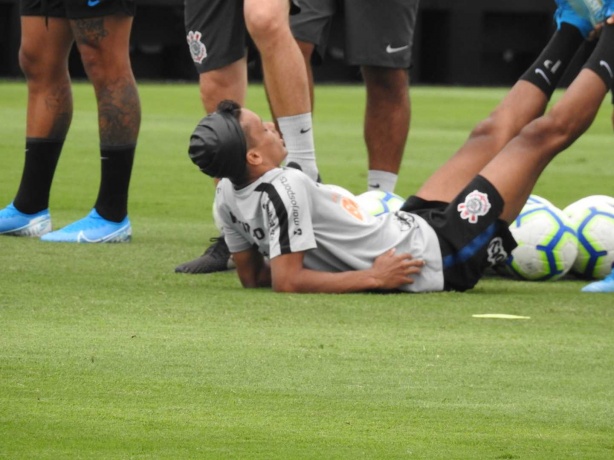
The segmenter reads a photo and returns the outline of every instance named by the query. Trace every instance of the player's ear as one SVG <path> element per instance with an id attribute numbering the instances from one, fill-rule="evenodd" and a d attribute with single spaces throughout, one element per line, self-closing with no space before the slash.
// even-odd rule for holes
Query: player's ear
<path id="1" fill-rule="evenodd" d="M 263 163 L 263 158 L 259 151 L 258 150 L 251 148 L 253 149 L 249 149 L 246 155 L 246 161 L 248 165 L 254 166 L 258 166 Z"/>

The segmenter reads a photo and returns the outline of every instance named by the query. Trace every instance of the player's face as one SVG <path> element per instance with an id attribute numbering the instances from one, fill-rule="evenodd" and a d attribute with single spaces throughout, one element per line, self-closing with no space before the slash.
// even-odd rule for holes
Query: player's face
<path id="1" fill-rule="evenodd" d="M 283 140 L 272 122 L 263 122 L 261 118 L 254 113 L 246 109 L 242 109 L 241 122 L 245 126 L 250 144 L 249 148 L 253 148 L 258 150 L 264 158 L 275 166 L 280 166 L 287 154 Z"/>

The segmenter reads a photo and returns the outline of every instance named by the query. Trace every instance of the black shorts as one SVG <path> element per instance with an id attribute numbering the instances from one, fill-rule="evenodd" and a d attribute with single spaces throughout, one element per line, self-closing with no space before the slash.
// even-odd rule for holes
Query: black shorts
<path id="1" fill-rule="evenodd" d="M 338 2 L 344 17 L 345 62 L 350 65 L 359 65 L 378 66 L 390 68 L 409 68 L 411 63 L 413 39 L 418 11 L 419 0 L 300 0 L 301 12 L 291 18 L 291 28 L 296 39 L 316 45 L 316 57 L 320 60 L 324 57 L 334 16 L 338 9 Z"/>
<path id="2" fill-rule="evenodd" d="M 197 71 L 201 73 L 222 68 L 237 61 L 245 56 L 247 50 L 255 54 L 256 50 L 247 32 L 244 17 L 244 0 L 185 0 L 184 23 L 189 50 Z M 297 13 L 300 9 L 296 0 L 291 0 L 291 14 Z"/>
<path id="3" fill-rule="evenodd" d="M 444 290 L 464 291 L 474 287 L 482 276 L 485 269 L 505 261 L 517 245 L 506 222 L 499 219 L 504 203 L 500 195 L 491 183 L 481 176 L 477 176 L 451 203 L 435 202 L 428 202 L 412 196 L 403 205 L 402 210 L 419 215 L 430 224 L 438 236 L 442 254 L 444 274 Z"/>
<path id="4" fill-rule="evenodd" d="M 56 18 L 77 19 L 85 19 L 99 17 L 111 16 L 117 14 L 122 14 L 128 16 L 134 16 L 136 12 L 136 0 L 33 0 L 21 0 L 20 5 L 20 14 L 23 16 L 39 16 Z"/>

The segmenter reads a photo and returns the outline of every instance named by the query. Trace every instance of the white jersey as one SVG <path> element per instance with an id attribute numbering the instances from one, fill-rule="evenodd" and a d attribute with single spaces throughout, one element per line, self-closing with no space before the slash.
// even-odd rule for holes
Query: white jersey
<path id="1" fill-rule="evenodd" d="M 225 238 L 231 253 L 245 251 L 255 245 L 261 254 L 271 259 L 287 253 L 305 252 L 304 267 L 318 271 L 337 272 L 369 269 L 376 258 L 392 248 L 396 248 L 397 253 L 410 253 L 416 259 L 423 259 L 426 263 L 414 283 L 402 286 L 399 290 L 416 292 L 441 291 L 444 285 L 442 259 L 438 239 L 434 230 L 420 216 L 400 211 L 375 218 L 361 208 L 351 193 L 339 187 L 318 184 L 298 170 L 278 168 L 268 172 L 255 182 L 237 191 L 229 180 L 223 179 L 218 183 L 215 205 L 223 226 Z"/>

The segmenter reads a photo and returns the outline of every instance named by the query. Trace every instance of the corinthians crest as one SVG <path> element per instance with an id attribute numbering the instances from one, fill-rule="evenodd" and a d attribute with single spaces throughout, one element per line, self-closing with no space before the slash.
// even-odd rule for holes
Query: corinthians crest
<path id="1" fill-rule="evenodd" d="M 487 214 L 491 207 L 487 194 L 479 192 L 478 190 L 475 190 L 466 196 L 465 201 L 457 206 L 457 209 L 460 213 L 460 217 L 468 221 L 473 224 L 477 223 L 479 217 Z"/>
<path id="2" fill-rule="evenodd" d="M 189 31 L 187 37 L 187 41 L 192 58 L 195 63 L 201 64 L 203 60 L 207 57 L 207 51 L 205 45 L 201 41 L 203 35 L 199 32 Z"/>

